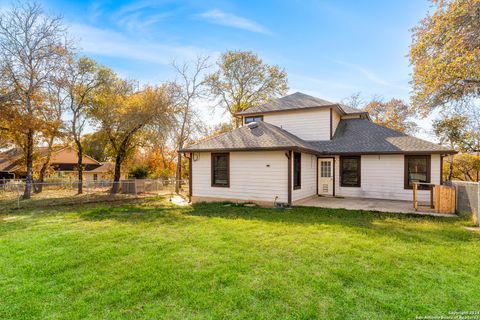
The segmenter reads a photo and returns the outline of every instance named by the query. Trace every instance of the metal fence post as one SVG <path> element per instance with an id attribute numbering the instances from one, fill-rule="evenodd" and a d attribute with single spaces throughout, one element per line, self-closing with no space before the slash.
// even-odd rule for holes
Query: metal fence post
<path id="1" fill-rule="evenodd" d="M 476 207 L 477 214 L 476 212 L 477 216 L 476 222 L 477 220 L 477 225 L 480 226 L 480 182 L 478 182 L 477 187 L 477 209 Z"/>
<path id="2" fill-rule="evenodd" d="M 17 207 L 18 209 L 20 208 L 20 204 L 19 189 L 19 185 L 17 182 L 16 186 L 17 184 L 16 193 Z"/>

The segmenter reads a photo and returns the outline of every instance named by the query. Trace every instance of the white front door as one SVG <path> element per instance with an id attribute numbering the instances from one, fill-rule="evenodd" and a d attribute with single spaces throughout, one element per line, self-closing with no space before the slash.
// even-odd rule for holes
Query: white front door
<path id="1" fill-rule="evenodd" d="M 334 190 L 333 174 L 334 168 L 334 160 L 331 158 L 318 158 L 318 195 L 328 195 L 333 196 L 334 194 L 333 190 Z"/>

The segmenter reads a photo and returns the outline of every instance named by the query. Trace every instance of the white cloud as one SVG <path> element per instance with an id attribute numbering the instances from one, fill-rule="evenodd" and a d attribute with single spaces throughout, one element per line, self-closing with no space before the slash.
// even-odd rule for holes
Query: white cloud
<path id="1" fill-rule="evenodd" d="M 393 84 L 386 80 L 382 78 L 372 71 L 364 67 L 357 65 L 345 62 L 344 61 L 334 60 L 335 63 L 342 65 L 355 70 L 360 73 L 373 83 L 388 87 L 394 88 L 398 88 L 404 90 L 408 90 L 408 88 L 403 87 Z"/>
<path id="2" fill-rule="evenodd" d="M 173 59 L 189 60 L 194 59 L 197 55 L 207 53 L 203 49 L 192 46 L 184 46 L 168 44 L 152 43 L 152 41 L 143 40 L 138 37 L 127 37 L 126 35 L 107 29 L 101 29 L 81 24 L 72 24 L 69 29 L 79 41 L 81 49 L 87 53 L 100 55 L 110 57 L 118 57 L 131 59 L 158 64 L 169 64 Z"/>
<path id="3" fill-rule="evenodd" d="M 240 17 L 230 13 L 227 13 L 217 9 L 206 11 L 196 16 L 211 23 L 232 27 L 249 31 L 258 33 L 267 34 L 273 34 L 268 29 L 261 25 L 253 21 L 246 18 Z"/>

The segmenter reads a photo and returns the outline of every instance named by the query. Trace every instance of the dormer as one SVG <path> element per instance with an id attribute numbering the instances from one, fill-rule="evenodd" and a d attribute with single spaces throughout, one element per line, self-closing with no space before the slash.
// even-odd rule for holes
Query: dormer
<path id="1" fill-rule="evenodd" d="M 273 100 L 267 103 L 240 113 L 234 115 L 242 118 L 243 125 L 253 122 L 264 121 L 279 127 L 305 140 L 315 141 L 324 140 L 331 140 L 341 119 L 346 118 L 368 118 L 368 114 L 363 111 L 297 92 L 278 99 Z"/>

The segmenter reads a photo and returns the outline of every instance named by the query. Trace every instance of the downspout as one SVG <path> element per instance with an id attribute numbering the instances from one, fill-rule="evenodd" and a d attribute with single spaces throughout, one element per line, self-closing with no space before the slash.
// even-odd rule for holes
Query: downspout
<path id="1" fill-rule="evenodd" d="M 288 188 L 287 186 L 288 193 L 287 191 L 288 197 L 287 195 L 288 202 L 288 206 L 291 206 L 292 204 L 292 152 L 291 150 L 285 153 L 286 158 L 287 156 L 288 162 L 287 174 L 288 178 Z"/>

